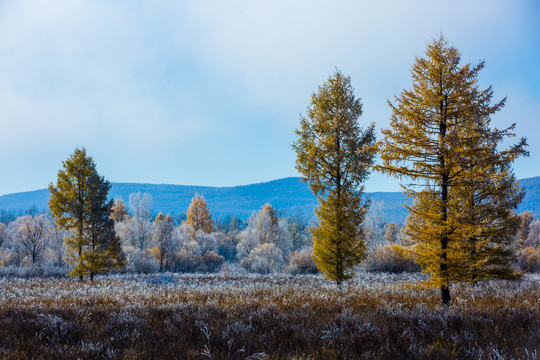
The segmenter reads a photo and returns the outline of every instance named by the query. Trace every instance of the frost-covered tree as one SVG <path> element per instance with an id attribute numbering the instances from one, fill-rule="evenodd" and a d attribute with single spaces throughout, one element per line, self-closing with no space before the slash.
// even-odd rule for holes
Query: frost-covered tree
<path id="1" fill-rule="evenodd" d="M 540 219 L 534 219 L 534 218 L 531 212 L 526 211 L 520 215 L 521 220 L 520 229 L 516 235 L 515 244 L 518 265 L 523 271 L 530 272 L 540 272 Z"/>
<path id="2" fill-rule="evenodd" d="M 368 245 L 372 247 L 384 244 L 385 240 L 385 229 L 386 221 L 384 217 L 384 207 L 383 209 L 384 202 L 380 201 L 375 203 L 371 205 L 369 210 L 366 215 L 362 224 L 366 240 L 368 241 Z"/>
<path id="3" fill-rule="evenodd" d="M 536 219 L 529 224 L 529 230 L 527 233 L 527 237 L 523 244 L 525 246 L 540 247 L 540 219 Z"/>
<path id="4" fill-rule="evenodd" d="M 69 235 L 68 231 L 58 227 L 52 218 L 48 216 L 47 220 L 49 224 L 48 239 L 48 246 L 51 251 L 52 264 L 58 267 L 62 267 L 66 266 L 66 262 L 64 260 L 66 253 L 65 241 L 63 240 Z"/>
<path id="5" fill-rule="evenodd" d="M 155 245 L 156 253 L 160 266 L 159 270 L 161 273 L 164 269 L 164 262 L 167 258 L 169 254 L 173 251 L 173 236 L 174 224 L 172 216 L 159 213 L 156 218 L 154 224 L 153 241 Z"/>
<path id="6" fill-rule="evenodd" d="M 207 233 L 201 230 L 197 231 L 188 224 L 185 223 L 177 227 L 176 235 L 178 240 L 179 248 L 187 252 L 188 254 L 196 256 L 202 256 L 206 253 L 212 251 L 217 252 L 217 241 L 215 233 Z"/>
<path id="7" fill-rule="evenodd" d="M 142 251 L 146 249 L 150 240 L 152 239 L 152 231 L 153 229 L 151 221 L 152 215 L 151 209 L 152 205 L 152 199 L 151 195 L 146 193 L 142 194 L 140 192 L 130 194 L 129 199 L 130 208 L 133 215 L 126 220 L 119 227 L 121 235 L 125 242 L 134 246 Z"/>
<path id="8" fill-rule="evenodd" d="M 517 231 L 515 236 L 515 240 L 519 247 L 528 246 L 528 239 L 531 226 L 534 220 L 534 217 L 531 211 L 525 211 L 519 215 L 519 227 Z"/>
<path id="9" fill-rule="evenodd" d="M 350 78 L 337 70 L 313 95 L 305 117 L 300 118 L 300 128 L 296 130 L 297 139 L 293 145 L 297 155 L 296 168 L 310 187 L 321 205 L 315 211 L 319 224 L 311 228 L 314 247 L 314 259 L 319 269 L 327 277 L 337 282 L 338 286 L 345 280 L 353 276 L 352 268 L 365 258 L 367 245 L 361 225 L 370 203 L 362 198 L 363 185 L 369 174 L 375 157 L 371 148 L 375 140 L 374 124 L 370 124 L 365 130 L 360 128 L 359 119 L 362 113 L 362 105 L 359 98 L 355 97 Z"/>
<path id="10" fill-rule="evenodd" d="M 295 251 L 299 251 L 305 248 L 312 246 L 312 240 L 308 224 L 299 214 L 295 215 L 295 216 L 288 218 L 288 232 L 292 247 Z"/>
<path id="11" fill-rule="evenodd" d="M 177 252 L 173 255 L 174 265 L 177 271 L 185 271 L 189 272 L 193 271 L 210 272 L 216 271 L 224 262 L 225 258 L 217 254 L 218 244 L 218 238 L 224 234 L 220 233 L 207 233 L 202 230 L 195 231 L 190 225 L 184 223 L 177 227 L 175 234 Z"/>
<path id="12" fill-rule="evenodd" d="M 306 247 L 299 251 L 293 252 L 290 256 L 286 267 L 284 272 L 295 275 L 302 274 L 317 274 L 318 270 L 313 260 L 313 247 Z"/>
<path id="13" fill-rule="evenodd" d="M 290 254 L 292 246 L 289 236 L 288 225 L 286 219 L 278 219 L 275 214 L 274 210 L 269 203 L 262 207 L 261 211 L 252 215 L 248 221 L 248 226 L 239 234 L 239 242 L 237 246 L 237 256 L 240 261 L 246 257 L 255 249 L 261 245 L 269 243 L 274 244 L 281 252 L 282 256 L 286 257 Z"/>
<path id="14" fill-rule="evenodd" d="M 239 231 L 241 228 L 241 222 L 238 218 L 237 216 L 233 216 L 228 227 L 228 230 L 231 231 Z"/>
<path id="15" fill-rule="evenodd" d="M 284 263 L 283 253 L 279 247 L 274 243 L 264 243 L 253 249 L 246 257 L 242 259 L 241 264 L 243 267 L 250 271 L 265 274 L 273 273 L 280 271 L 282 266 Z"/>
<path id="16" fill-rule="evenodd" d="M 0 247 L 6 242 L 8 238 L 8 234 L 7 227 L 4 223 L 0 223 Z"/>
<path id="17" fill-rule="evenodd" d="M 44 214 L 35 216 L 27 215 L 19 217 L 13 222 L 9 226 L 12 233 L 12 238 L 15 246 L 22 256 L 27 258 L 29 263 L 33 265 L 37 263 L 41 259 L 44 254 L 48 241 L 49 224 Z"/>
<path id="18" fill-rule="evenodd" d="M 11 252 L 7 247 L 10 238 L 7 226 L 3 223 L 0 223 L 0 266 L 5 265 L 10 261 L 11 256 Z"/>

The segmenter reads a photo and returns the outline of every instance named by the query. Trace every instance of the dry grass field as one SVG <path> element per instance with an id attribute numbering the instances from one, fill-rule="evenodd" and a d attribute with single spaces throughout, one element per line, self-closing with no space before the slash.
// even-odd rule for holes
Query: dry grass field
<path id="1" fill-rule="evenodd" d="M 93 283 L 54 278 L 44 279 L 0 278 L 0 359 L 325 359 L 540 359 L 540 276 L 529 276 L 518 282 L 499 281 L 470 286 L 456 286 L 452 288 L 453 302 L 450 308 L 440 306 L 438 290 L 420 287 L 421 275 L 393 275 L 361 273 L 341 290 L 320 276 L 260 276 L 223 274 L 209 275 L 119 275 L 98 277 Z"/>

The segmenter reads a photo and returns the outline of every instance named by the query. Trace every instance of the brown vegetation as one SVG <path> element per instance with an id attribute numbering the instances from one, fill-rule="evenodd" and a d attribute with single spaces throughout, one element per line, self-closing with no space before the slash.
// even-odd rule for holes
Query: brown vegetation
<path id="1" fill-rule="evenodd" d="M 372 358 L 377 359 L 447 359 L 534 358 L 540 348 L 540 278 L 531 275 L 521 282 L 500 281 L 465 287 L 456 286 L 453 305 L 449 308 L 440 306 L 434 291 L 416 286 L 422 275 L 384 275 L 363 273 L 345 285 L 341 291 L 320 276 L 287 276 L 149 275 L 100 277 L 92 283 L 82 283 L 69 279 L 0 279 L 0 358 L 13 359 L 42 358 L 72 359 L 116 358 L 123 359 L 243 359 L 247 358 L 294 359 Z"/>

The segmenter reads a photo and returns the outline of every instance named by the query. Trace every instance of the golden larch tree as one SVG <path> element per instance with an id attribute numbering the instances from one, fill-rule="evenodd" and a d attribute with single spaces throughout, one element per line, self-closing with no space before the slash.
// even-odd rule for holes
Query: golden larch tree
<path id="1" fill-rule="evenodd" d="M 114 230 L 114 222 L 110 217 L 113 204 L 107 197 L 111 184 L 99 175 L 92 157 L 87 156 L 86 151 L 83 147 L 76 150 L 63 164 L 62 168 L 58 173 L 57 183 L 49 185 L 50 196 L 49 207 L 58 227 L 69 231 L 69 235 L 65 238 L 66 250 L 66 259 L 71 267 L 70 275 L 79 277 L 80 282 L 86 274 L 93 279 L 94 274 L 104 273 L 113 268 L 119 269 L 125 266 L 125 259 L 121 250 L 120 242 Z"/>
<path id="2" fill-rule="evenodd" d="M 128 211 L 124 202 L 122 199 L 116 199 L 112 208 L 111 217 L 116 223 L 124 221 L 128 219 L 129 215 Z"/>
<path id="3" fill-rule="evenodd" d="M 373 123 L 365 130 L 360 128 L 358 120 L 362 113 L 362 105 L 359 98 L 355 97 L 350 78 L 337 70 L 312 96 L 306 115 L 300 118 L 300 128 L 296 130 L 297 139 L 293 145 L 297 155 L 296 168 L 302 176 L 303 180 L 307 182 L 321 205 L 315 210 L 319 224 L 310 229 L 313 236 L 314 250 L 314 260 L 319 270 L 327 277 L 337 282 L 338 286 L 345 280 L 353 276 L 352 267 L 362 261 L 366 255 L 366 241 L 361 225 L 369 206 L 369 201 L 362 199 L 363 185 L 369 174 L 374 158 L 372 147 L 375 141 L 375 132 Z"/>
<path id="4" fill-rule="evenodd" d="M 450 304 L 450 282 L 471 278 L 473 273 L 470 266 L 475 255 L 467 244 L 472 239 L 495 240 L 495 224 L 505 217 L 488 219 L 482 212 L 481 204 L 488 203 L 494 211 L 503 203 L 505 211 L 515 205 L 515 200 L 504 200 L 503 189 L 514 189 L 512 195 L 519 197 L 518 190 L 514 187 L 509 165 L 516 157 L 523 153 L 526 144 L 524 139 L 507 150 L 499 151 L 495 149 L 503 138 L 512 134 L 513 126 L 504 130 L 490 129 L 490 116 L 504 107 L 505 99 L 492 105 L 492 88 L 480 89 L 477 80 L 477 74 L 484 66 L 484 61 L 475 66 L 468 64 L 460 66 L 461 57 L 459 51 L 448 44 L 442 35 L 427 46 L 425 58 L 416 58 L 411 71 L 413 81 L 412 90 L 403 90 L 393 105 L 389 102 L 392 112 L 390 128 L 382 131 L 384 137 L 375 145 L 383 162 L 376 168 L 387 174 L 411 181 L 402 185 L 407 195 L 414 198 L 413 205 L 408 207 L 410 214 L 404 234 L 414 241 L 417 258 L 423 270 L 430 274 L 430 284 L 440 287 L 442 304 Z M 473 247 L 486 249 L 490 246 L 477 244 Z M 474 220 L 470 215 L 475 214 Z"/>
<path id="5" fill-rule="evenodd" d="M 189 225 L 196 231 L 201 230 L 206 233 L 211 233 L 213 230 L 214 223 L 207 207 L 206 201 L 204 197 L 197 194 L 192 199 L 192 201 L 187 211 L 187 218 L 184 222 Z"/>
<path id="6" fill-rule="evenodd" d="M 462 281 L 474 283 L 482 280 L 495 278 L 502 279 L 515 279 L 521 275 L 514 270 L 515 259 L 514 240 L 520 225 L 520 217 L 515 211 L 526 193 L 516 181 L 511 166 L 517 156 L 526 154 L 524 141 L 515 146 L 502 150 L 498 149 L 505 137 L 510 136 L 514 125 L 503 131 L 489 129 L 490 119 L 488 115 L 481 124 L 482 128 L 464 132 L 463 136 L 470 139 L 466 145 L 473 150 L 474 156 L 462 160 L 461 167 L 463 171 L 460 181 L 448 191 L 456 204 L 457 238 L 461 240 L 466 260 L 462 267 L 464 271 Z"/>

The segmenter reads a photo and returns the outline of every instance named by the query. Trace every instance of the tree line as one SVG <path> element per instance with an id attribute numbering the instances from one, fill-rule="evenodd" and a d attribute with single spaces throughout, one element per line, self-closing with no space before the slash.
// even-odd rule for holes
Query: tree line
<path id="1" fill-rule="evenodd" d="M 93 196 L 98 193 L 80 189 L 88 181 L 83 177 L 77 181 L 69 180 L 72 174 L 86 174 L 80 168 L 91 167 L 87 174 L 95 173 L 95 165 L 84 149 L 77 149 L 64 163 L 59 176 L 62 186 L 51 184 L 51 205 L 58 201 L 64 206 L 59 211 L 52 205 L 50 213 L 20 216 L 6 225 L 0 223 L 0 265 L 20 267 L 50 267 L 44 271 L 51 273 L 61 273 L 63 269 L 68 269 L 70 275 L 82 279 L 111 271 L 125 271 L 137 273 L 172 272 L 213 272 L 219 270 L 224 264 L 239 265 L 247 271 L 265 274 L 283 271 L 294 273 L 316 272 L 310 253 L 311 239 L 306 221 L 299 216 L 283 217 L 269 204 L 265 204 L 259 212 L 254 212 L 245 223 L 235 216 L 214 221 L 204 197 L 196 194 L 193 198 L 185 216 L 175 217 L 161 213 L 155 214 L 152 208 L 152 198 L 150 194 L 132 193 L 127 204 L 121 199 L 112 200 Z M 104 189 L 108 188 L 107 183 L 103 178 L 91 176 L 100 180 Z M 106 218 L 100 217 L 99 213 L 108 214 Z"/>
<path id="2" fill-rule="evenodd" d="M 319 272 L 313 261 L 313 244 L 308 223 L 300 216 L 283 216 L 268 203 L 245 222 L 234 216 L 216 219 L 209 233 L 199 230 L 194 233 L 192 226 L 186 223 L 188 216 L 157 215 L 152 208 L 152 198 L 150 194 L 132 193 L 127 204 L 116 198 L 111 215 L 127 265 L 119 271 L 134 273 L 154 273 L 162 271 L 193 272 L 235 271 L 239 267 L 245 271 L 264 274 L 283 272 L 291 274 L 309 274 Z M 64 276 L 69 269 L 66 259 L 66 247 L 64 239 L 69 233 L 57 226 L 50 212 L 41 213 L 32 208 L 7 222 L 0 224 L 0 275 L 35 276 Z M 421 271 L 411 254 L 412 247 L 405 241 L 404 226 L 386 221 L 381 202 L 371 206 L 362 224 L 368 248 L 366 257 L 357 269 L 361 271 L 398 273 Z M 530 272 L 540 271 L 540 219 L 534 219 L 532 213 L 526 212 L 520 215 L 520 227 L 514 238 L 517 259 L 516 268 Z"/>

